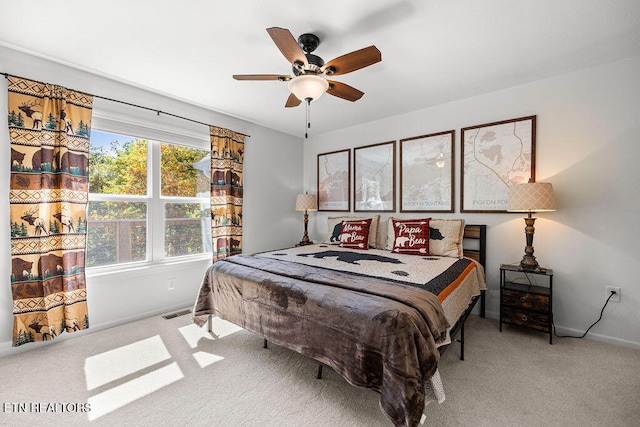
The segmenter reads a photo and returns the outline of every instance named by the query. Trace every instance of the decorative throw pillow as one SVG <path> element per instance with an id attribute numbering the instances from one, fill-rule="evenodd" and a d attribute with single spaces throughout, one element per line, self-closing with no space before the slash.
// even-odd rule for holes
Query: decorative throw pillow
<path id="1" fill-rule="evenodd" d="M 422 219 L 393 219 L 394 236 L 392 252 L 397 253 L 420 255 L 429 255 L 429 226 L 430 218 L 424 218 Z"/>
<path id="2" fill-rule="evenodd" d="M 391 251 L 394 246 L 395 234 L 394 225 L 394 221 L 399 220 L 404 220 L 401 218 L 389 217 L 387 221 L 386 239 L 386 243 L 384 244 L 383 249 Z"/>
<path id="3" fill-rule="evenodd" d="M 366 219 L 366 217 L 357 217 L 343 216 L 341 217 L 329 217 L 327 221 L 328 229 L 328 234 L 324 242 L 328 244 L 334 244 L 338 245 L 340 242 L 340 238 L 342 223 L 344 220 L 349 221 Z M 380 215 L 374 215 L 376 216 L 369 217 L 371 220 L 368 239 L 369 247 L 376 247 L 377 243 L 377 234 L 378 232 Z"/>
<path id="4" fill-rule="evenodd" d="M 368 243 L 370 227 L 372 221 L 371 217 L 366 219 L 362 219 L 350 221 L 343 221 L 342 224 L 340 238 L 340 246 L 342 247 L 367 250 L 369 246 L 369 241 Z"/>
<path id="5" fill-rule="evenodd" d="M 430 255 L 463 258 L 463 241 L 465 221 L 463 220 L 431 219 L 430 224 Z"/>
<path id="6" fill-rule="evenodd" d="M 457 258 L 463 257 L 463 241 L 465 222 L 463 219 L 441 219 L 431 218 L 429 225 L 430 227 L 430 236 L 429 249 L 430 255 L 439 256 L 445 256 Z M 395 236 L 393 225 L 393 221 L 400 218 L 390 217 L 387 222 L 387 240 L 384 250 L 392 250 Z"/>

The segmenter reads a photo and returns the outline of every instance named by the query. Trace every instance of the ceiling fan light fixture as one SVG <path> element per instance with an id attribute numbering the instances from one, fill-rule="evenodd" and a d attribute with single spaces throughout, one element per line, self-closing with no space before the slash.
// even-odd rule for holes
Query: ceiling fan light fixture
<path id="1" fill-rule="evenodd" d="M 310 99 L 310 100 L 314 101 L 320 98 L 325 91 L 329 88 L 329 84 L 327 80 L 319 75 L 309 74 L 305 75 L 301 75 L 294 78 L 289 81 L 288 86 L 289 90 L 301 101 Z"/>

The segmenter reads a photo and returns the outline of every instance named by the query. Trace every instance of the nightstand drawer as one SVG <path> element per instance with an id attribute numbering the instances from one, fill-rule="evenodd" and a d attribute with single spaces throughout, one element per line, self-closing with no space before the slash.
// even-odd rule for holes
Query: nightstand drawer
<path id="1" fill-rule="evenodd" d="M 503 315 L 502 322 L 527 327 L 546 332 L 549 332 L 549 315 L 532 312 L 507 307 L 503 307 Z"/>
<path id="2" fill-rule="evenodd" d="M 545 314 L 549 314 L 549 296 L 545 295 L 540 295 L 506 289 L 503 289 L 502 294 L 502 305 L 509 307 L 515 307 L 523 310 L 527 310 Z"/>

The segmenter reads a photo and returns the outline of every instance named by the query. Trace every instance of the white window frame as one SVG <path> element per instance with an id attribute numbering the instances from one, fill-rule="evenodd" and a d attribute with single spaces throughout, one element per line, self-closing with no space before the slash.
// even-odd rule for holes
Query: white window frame
<path id="1" fill-rule="evenodd" d="M 141 195 L 101 194 L 89 193 L 88 201 L 143 202 L 147 202 L 146 257 L 145 261 L 138 261 L 97 266 L 87 267 L 87 273 L 94 274 L 129 271 L 156 265 L 162 265 L 190 261 L 198 261 L 212 258 L 212 251 L 195 254 L 170 257 L 165 257 L 165 220 L 164 215 L 166 203 L 210 203 L 210 197 L 189 197 L 161 196 L 160 143 L 167 143 L 210 151 L 210 141 L 208 137 L 208 129 L 201 134 L 197 134 L 164 129 L 158 127 L 150 128 L 142 124 L 116 119 L 98 114 L 94 111 L 92 121 L 92 129 L 143 139 L 147 140 L 147 195 Z"/>

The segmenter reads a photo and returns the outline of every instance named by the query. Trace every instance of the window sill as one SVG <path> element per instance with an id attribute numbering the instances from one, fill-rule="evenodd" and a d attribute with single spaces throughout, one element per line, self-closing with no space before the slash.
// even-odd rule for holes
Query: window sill
<path id="1" fill-rule="evenodd" d="M 152 270 L 153 272 L 170 271 L 177 267 L 183 267 L 189 264 L 208 262 L 212 264 L 212 253 L 206 253 L 200 255 L 177 257 L 157 262 L 145 262 L 113 265 L 97 267 L 90 267 L 86 269 L 85 274 L 86 278 L 95 278 L 97 277 L 119 275 L 135 276 L 148 274 Z"/>

